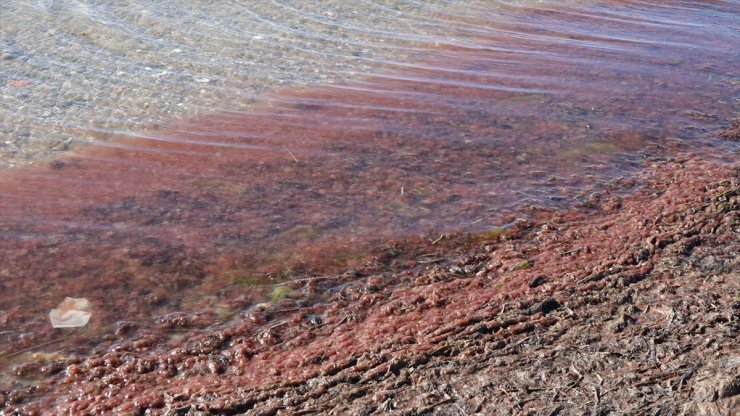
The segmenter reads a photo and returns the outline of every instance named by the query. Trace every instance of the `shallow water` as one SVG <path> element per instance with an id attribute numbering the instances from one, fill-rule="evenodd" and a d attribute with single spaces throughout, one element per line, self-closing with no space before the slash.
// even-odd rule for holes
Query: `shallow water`
<path id="1" fill-rule="evenodd" d="M 108 2 L 65 0 L 25 0 L 0 2 L 0 135 L 0 165 L 27 164 L 42 154 L 50 155 L 93 137 L 79 133 L 79 129 L 138 129 L 154 122 L 222 110 L 246 109 L 261 90 L 278 85 L 300 85 L 351 77 L 388 62 L 403 61 L 435 43 L 449 40 L 450 29 L 472 11 L 447 9 L 448 1 L 303 1 L 185 1 L 155 2 L 135 0 Z"/>
<path id="2" fill-rule="evenodd" d="M 105 6 L 58 2 L 3 4 L 5 24 L 10 12 L 40 19 L 37 37 L 54 31 L 53 41 L 37 41 L 3 62 L 23 61 L 39 71 L 27 79 L 4 72 L 3 135 L 25 128 L 53 137 L 58 130 L 74 140 L 73 151 L 30 166 L 4 170 L 0 184 L 1 334 L 6 364 L 24 359 L 23 350 L 85 352 L 136 334 L 119 328 L 174 330 L 175 312 L 188 313 L 189 325 L 200 326 L 227 319 L 258 302 L 270 301 L 276 283 L 309 274 L 337 272 L 367 255 L 366 248 L 392 238 L 423 234 L 432 239 L 449 230 L 484 230 L 514 221 L 523 207 L 542 205 L 563 207 L 610 197 L 602 191 L 609 182 L 635 171 L 645 158 L 668 157 L 679 151 L 721 147 L 732 161 L 738 146 L 711 136 L 718 123 L 738 114 L 738 2 L 672 2 L 670 6 L 636 1 L 591 3 L 525 2 L 466 3 L 362 2 L 359 11 L 337 3 L 291 5 L 281 2 L 230 2 L 222 10 L 182 4 L 145 8 L 134 2 Z M 45 314 L 67 296 L 88 298 L 95 306 L 90 326 L 49 346 L 33 347 L 68 336 L 69 331 L 51 330 Z M 64 68 L 94 73 L 88 83 L 70 87 L 94 102 L 83 110 L 74 104 L 46 123 L 42 112 L 44 83 L 57 92 L 50 102 L 60 103 L 64 83 L 76 78 L 50 68 L 58 62 Z M 41 55 L 42 50 L 76 46 L 69 55 Z M 140 69 L 150 59 L 164 76 L 152 77 Z M 21 44 L 16 30 L 3 29 L 4 43 Z M 129 100 L 104 93 L 115 80 Z M 186 59 L 170 57 L 179 48 Z M 39 161 L 43 154 L 28 150 Z"/>

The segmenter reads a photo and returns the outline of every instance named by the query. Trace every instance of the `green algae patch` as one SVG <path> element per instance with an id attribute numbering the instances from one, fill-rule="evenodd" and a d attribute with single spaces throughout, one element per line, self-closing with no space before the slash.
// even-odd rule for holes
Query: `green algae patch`
<path id="1" fill-rule="evenodd" d="M 564 113 L 564 121 L 571 123 L 581 123 L 586 121 L 590 118 L 602 118 L 606 116 L 606 112 L 603 108 L 597 107 L 582 106 L 578 105 L 561 104 L 557 107 Z"/>
<path id="2" fill-rule="evenodd" d="M 276 302 L 293 297 L 297 294 L 293 290 L 286 286 L 276 286 L 270 295 L 270 302 Z"/>
<path id="3" fill-rule="evenodd" d="M 613 143 L 601 142 L 597 142 L 595 143 L 589 143 L 588 145 L 584 146 L 587 151 L 595 153 L 611 153 L 619 151 L 621 149 Z"/>
<path id="4" fill-rule="evenodd" d="M 531 268 L 533 264 L 528 260 L 525 259 L 513 265 L 509 268 L 509 272 L 511 272 L 521 270 L 525 270 Z"/>
<path id="5" fill-rule="evenodd" d="M 512 96 L 498 100 L 497 102 L 499 105 L 504 104 L 504 105 L 521 104 L 527 104 L 540 103 L 547 102 L 549 98 L 547 95 L 534 93 L 535 94 L 516 94 Z"/>
<path id="6" fill-rule="evenodd" d="M 499 226 L 493 227 L 487 231 L 483 232 L 481 236 L 483 240 L 488 239 L 495 239 L 507 234 L 511 231 L 511 226 L 507 225 L 503 226 Z"/>
<path id="7" fill-rule="evenodd" d="M 319 229 L 313 226 L 309 225 L 298 225 L 283 233 L 284 237 L 292 239 L 316 239 L 321 237 L 321 233 Z"/>
<path id="8" fill-rule="evenodd" d="M 200 188 L 205 191 L 209 191 L 234 195 L 246 193 L 248 189 L 247 186 L 241 183 L 227 180 L 223 179 L 215 179 L 213 180 L 209 180 L 201 183 Z"/>
<path id="9" fill-rule="evenodd" d="M 586 157 L 593 154 L 606 154 L 619 152 L 621 150 L 619 146 L 609 142 L 593 142 L 591 143 L 587 143 L 574 147 L 562 150 L 560 151 L 561 156 L 568 160 L 577 160 L 583 157 Z"/>
<path id="10" fill-rule="evenodd" d="M 248 275 L 242 275 L 234 278 L 232 282 L 236 285 L 251 287 L 254 286 L 262 286 L 270 284 L 269 280 L 265 276 L 256 274 L 252 274 Z"/>

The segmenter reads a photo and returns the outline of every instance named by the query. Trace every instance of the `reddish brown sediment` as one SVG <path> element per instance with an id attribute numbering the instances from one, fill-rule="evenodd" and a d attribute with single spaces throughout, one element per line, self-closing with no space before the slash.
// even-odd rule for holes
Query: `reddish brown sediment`
<path id="1" fill-rule="evenodd" d="M 732 116 L 731 64 L 737 57 L 713 55 L 728 39 L 693 30 L 691 25 L 657 25 L 633 40 L 619 22 L 599 23 L 607 33 L 599 42 L 587 35 L 595 24 L 577 14 L 563 13 L 575 29 L 562 27 L 561 12 L 535 11 L 517 28 L 515 15 L 479 25 L 454 45 L 443 44 L 412 65 L 397 64 L 364 79 L 327 86 L 281 90 L 257 103 L 251 112 L 209 115 L 129 135 L 117 134 L 48 165 L 4 172 L 0 187 L 0 279 L 0 308 L 10 317 L 0 339 L 6 356 L 58 339 L 65 333 L 48 330 L 47 312 L 67 296 L 86 297 L 99 306 L 88 330 L 56 345 L 78 352 L 100 345 L 100 335 L 113 333 L 118 320 L 149 329 L 172 312 L 205 312 L 198 322 L 205 325 L 265 299 L 270 285 L 310 269 L 318 273 L 336 272 L 361 260 L 365 249 L 384 240 L 438 230 L 471 230 L 503 225 L 520 205 L 566 206 L 575 199 L 586 201 L 594 186 L 633 171 L 642 156 L 668 157 L 683 147 L 703 144 L 703 131 Z M 681 48 L 690 40 L 706 46 L 686 52 Z M 542 35 L 553 41 L 543 51 Z"/>
<path id="2" fill-rule="evenodd" d="M 165 342 L 155 334 L 143 335 L 85 359 L 62 358 L 39 368 L 29 364 L 27 372 L 61 371 L 35 389 L 6 392 L 3 401 L 10 412 L 15 402 L 26 415 L 51 409 L 59 413 L 103 412 L 193 414 L 202 410 L 208 414 L 326 412 L 352 413 L 364 409 L 374 411 L 410 409 L 447 412 L 463 405 L 470 413 L 518 405 L 522 410 L 621 406 L 655 408 L 648 397 L 668 406 L 697 405 L 712 398 L 699 390 L 707 373 L 731 381 L 718 404 L 736 403 L 732 378 L 740 352 L 736 344 L 740 279 L 737 270 L 739 168 L 689 157 L 651 164 L 638 176 L 615 186 L 637 189 L 620 199 L 606 190 L 585 207 L 563 211 L 540 209 L 524 211 L 509 229 L 486 234 L 445 236 L 435 241 L 413 239 L 377 248 L 372 258 L 340 275 L 299 279 L 287 284 L 293 294 L 279 302 L 257 307 L 228 324 L 190 331 L 186 339 Z M 579 353 L 566 340 L 581 340 L 592 337 L 584 346 L 611 345 L 595 349 L 615 358 L 582 361 L 598 368 L 553 368 L 553 361 L 576 360 Z M 482 379 L 503 381 L 517 371 L 535 374 L 540 370 L 572 384 L 555 389 L 561 399 L 546 396 L 554 381 L 523 378 L 495 388 Z M 568 402 L 575 397 L 592 395 L 592 386 L 600 373 L 619 377 L 596 384 L 601 398 L 590 404 Z M 459 389 L 465 381 L 477 395 L 433 389 L 419 396 L 424 381 Z M 640 354 L 613 350 L 614 346 L 647 341 Z M 621 389 L 622 381 L 643 392 L 641 402 L 627 403 L 629 388 Z M 664 380 L 682 383 L 673 398 L 659 388 Z M 322 302 L 303 304 L 316 290 L 330 295 Z M 703 308 L 713 311 L 706 317 L 690 316 Z M 530 390 L 510 390 L 515 384 L 527 382 Z M 711 334 L 712 344 L 702 343 L 700 333 Z M 653 323 L 654 319 L 671 320 L 668 326 Z"/>

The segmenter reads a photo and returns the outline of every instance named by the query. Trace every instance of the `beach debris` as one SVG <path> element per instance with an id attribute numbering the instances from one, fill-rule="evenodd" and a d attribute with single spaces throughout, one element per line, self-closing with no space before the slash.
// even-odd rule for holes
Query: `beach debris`
<path id="1" fill-rule="evenodd" d="M 76 298 L 66 297 L 64 301 L 59 304 L 57 308 L 50 310 L 49 317 L 54 328 L 73 328 L 86 326 L 92 314 L 90 311 L 91 304 L 86 298 Z"/>
<path id="2" fill-rule="evenodd" d="M 534 288 L 543 284 L 546 283 L 546 278 L 543 276 L 537 276 L 528 283 L 530 284 L 528 284 L 530 288 Z"/>

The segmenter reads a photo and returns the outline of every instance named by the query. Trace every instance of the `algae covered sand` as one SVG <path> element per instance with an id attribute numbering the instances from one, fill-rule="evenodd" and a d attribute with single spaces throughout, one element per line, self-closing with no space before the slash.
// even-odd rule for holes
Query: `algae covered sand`
<path id="1" fill-rule="evenodd" d="M 738 167 L 688 156 L 648 164 L 641 174 L 607 190 L 598 204 L 562 211 L 525 209 L 505 234 L 448 234 L 436 239 L 414 238 L 378 247 L 366 261 L 338 275 L 308 276 L 274 288 L 270 301 L 247 310 L 240 319 L 202 329 L 191 328 L 187 337 L 168 340 L 167 334 L 146 332 L 90 356 L 31 360 L 17 371 L 48 376 L 37 388 L 7 390 L 2 394 L 5 410 L 31 414 L 52 408 L 59 412 L 100 412 L 182 415 L 263 414 L 449 414 L 622 412 L 633 413 L 669 410 L 691 414 L 730 414 L 739 408 L 737 340 L 740 286 L 738 258 L 738 202 L 740 182 Z M 307 302 L 316 291 L 331 297 Z M 530 267 L 516 267 L 526 259 Z"/>

